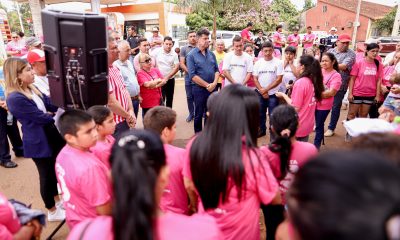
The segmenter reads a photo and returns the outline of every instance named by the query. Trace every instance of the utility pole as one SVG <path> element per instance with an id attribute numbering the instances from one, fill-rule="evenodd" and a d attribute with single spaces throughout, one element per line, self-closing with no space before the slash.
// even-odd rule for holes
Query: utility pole
<path id="1" fill-rule="evenodd" d="M 92 0 L 90 1 L 91 5 L 91 11 L 94 13 L 101 13 L 100 0 Z"/>
<path id="2" fill-rule="evenodd" d="M 395 18 L 393 26 L 392 33 L 391 35 L 394 36 L 398 36 L 400 24 L 400 0 L 397 6 L 397 9 Z"/>
<path id="3" fill-rule="evenodd" d="M 353 30 L 352 43 L 352 47 L 355 48 L 356 38 L 357 34 L 357 30 L 360 25 L 359 18 L 360 13 L 361 5 L 362 0 L 358 0 L 358 2 L 356 16 L 355 22 L 353 24 L 354 29 Z"/>

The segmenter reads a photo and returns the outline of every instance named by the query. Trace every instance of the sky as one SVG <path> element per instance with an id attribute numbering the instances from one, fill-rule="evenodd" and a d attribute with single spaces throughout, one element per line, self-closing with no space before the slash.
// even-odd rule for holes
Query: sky
<path id="1" fill-rule="evenodd" d="M 82 11 L 82 9 L 86 9 L 90 8 L 90 4 L 84 3 L 68 3 L 64 4 L 56 4 L 59 6 L 52 6 L 58 9 L 59 8 L 64 9 L 62 10 L 77 11 Z M 386 5 L 392 6 L 400 2 L 400 0 L 366 0 L 366 1 L 378 3 Z M 290 0 L 299 10 L 303 8 L 304 4 L 304 0 Z M 9 0 L 0 0 L 6 7 L 13 6 L 13 1 Z M 316 0 L 312 1 L 316 2 Z"/>

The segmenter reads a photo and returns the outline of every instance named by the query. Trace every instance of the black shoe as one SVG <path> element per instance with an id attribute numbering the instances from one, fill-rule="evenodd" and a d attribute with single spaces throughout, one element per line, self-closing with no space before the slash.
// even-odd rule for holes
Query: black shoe
<path id="1" fill-rule="evenodd" d="M 189 115 L 186 119 L 186 122 L 191 122 L 194 118 L 194 116 L 193 115 Z"/>
<path id="2" fill-rule="evenodd" d="M 1 166 L 5 168 L 14 168 L 18 166 L 18 164 L 16 164 L 16 163 L 12 161 L 9 161 L 5 163 L 0 163 Z"/>
<path id="3" fill-rule="evenodd" d="M 265 136 L 266 136 L 266 131 L 259 131 L 258 134 L 257 138 L 258 137 L 259 138 Z"/>

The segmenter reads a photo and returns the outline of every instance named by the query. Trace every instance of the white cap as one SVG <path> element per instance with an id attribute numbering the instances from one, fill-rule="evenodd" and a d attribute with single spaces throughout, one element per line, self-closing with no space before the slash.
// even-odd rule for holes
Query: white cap
<path id="1" fill-rule="evenodd" d="M 333 27 L 329 30 L 331 31 L 335 31 L 336 33 L 337 29 L 334 27 Z"/>

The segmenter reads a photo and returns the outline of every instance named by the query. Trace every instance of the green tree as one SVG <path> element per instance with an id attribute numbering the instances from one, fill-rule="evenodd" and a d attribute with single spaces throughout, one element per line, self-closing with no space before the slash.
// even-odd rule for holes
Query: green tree
<path id="1" fill-rule="evenodd" d="M 393 8 L 391 12 L 390 12 L 381 19 L 376 21 L 376 27 L 380 33 L 385 32 L 391 33 L 392 31 L 394 22 L 397 9 L 398 8 Z"/>
<path id="2" fill-rule="evenodd" d="M 285 22 L 291 19 L 299 14 L 294 4 L 289 0 L 274 0 L 271 5 L 271 11 L 275 13 L 279 14 L 279 20 L 283 22 Z"/>
<path id="3" fill-rule="evenodd" d="M 18 14 L 16 8 L 5 8 L 4 6 L 0 6 L 0 8 L 4 8 L 7 13 L 7 15 L 11 31 L 14 32 L 20 32 L 21 30 L 21 26 L 19 20 Z M 26 37 L 27 36 L 31 36 L 32 34 L 32 30 L 30 26 L 26 20 L 28 19 L 32 19 L 30 8 L 28 3 L 23 3 L 21 4 L 20 5 L 20 12 L 23 25 Z"/>
<path id="4" fill-rule="evenodd" d="M 305 0 L 304 6 L 302 11 L 304 12 L 311 8 L 315 7 L 315 5 L 312 0 Z"/>

